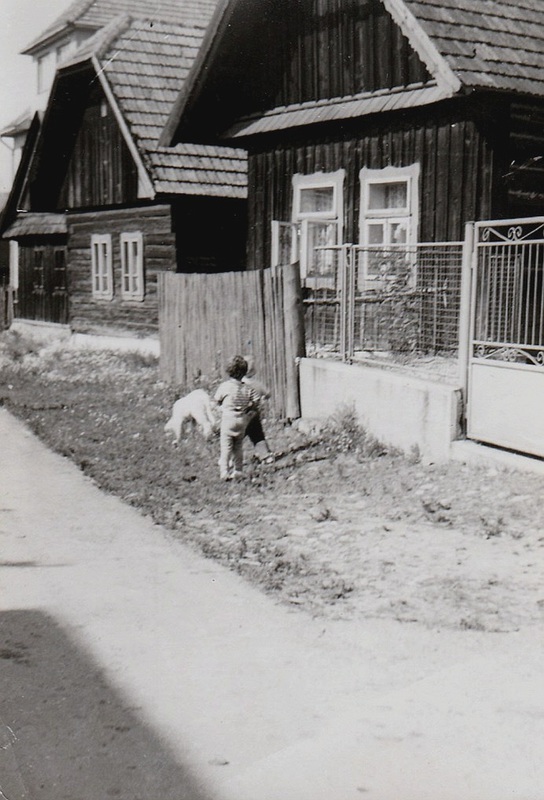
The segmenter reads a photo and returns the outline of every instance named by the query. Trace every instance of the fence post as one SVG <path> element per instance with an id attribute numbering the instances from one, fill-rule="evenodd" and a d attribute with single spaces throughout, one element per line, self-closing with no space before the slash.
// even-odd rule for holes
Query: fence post
<path id="1" fill-rule="evenodd" d="M 349 361 L 349 342 L 350 338 L 349 331 L 349 324 L 350 304 L 349 300 L 350 266 L 350 245 L 344 245 L 341 250 L 340 269 L 340 353 L 343 361 Z"/>
<path id="2" fill-rule="evenodd" d="M 474 223 L 466 223 L 465 228 L 465 237 L 463 246 L 460 299 L 459 328 L 459 353 L 458 357 L 459 379 L 463 393 L 465 415 L 466 410 L 468 379 L 468 371 L 471 341 L 472 289 L 472 278 L 475 238 L 474 234 L 475 228 Z"/>
<path id="3" fill-rule="evenodd" d="M 295 419 L 300 417 L 300 403 L 297 359 L 305 356 L 305 345 L 304 316 L 299 264 L 296 263 L 283 268 L 283 310 L 285 325 L 285 353 L 286 383 L 285 414 L 288 419 Z"/>
<path id="4" fill-rule="evenodd" d="M 9 329 L 13 321 L 14 315 L 14 289 L 9 285 L 4 286 L 0 286 L 0 330 L 5 330 Z"/>

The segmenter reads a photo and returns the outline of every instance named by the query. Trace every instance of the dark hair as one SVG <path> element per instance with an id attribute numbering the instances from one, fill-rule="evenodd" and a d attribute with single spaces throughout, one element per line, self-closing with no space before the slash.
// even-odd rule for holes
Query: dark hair
<path id="1" fill-rule="evenodd" d="M 231 360 L 226 367 L 226 371 L 229 376 L 235 379 L 240 380 L 246 375 L 248 369 L 248 365 L 245 359 L 239 355 L 235 355 Z"/>

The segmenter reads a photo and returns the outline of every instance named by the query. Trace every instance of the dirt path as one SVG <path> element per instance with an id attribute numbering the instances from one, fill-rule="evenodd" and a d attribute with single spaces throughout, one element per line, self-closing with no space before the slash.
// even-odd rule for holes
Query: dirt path
<path id="1" fill-rule="evenodd" d="M 208 794 L 219 800 L 346 800 L 366 796 L 379 800 L 541 800 L 544 781 L 543 737 L 542 630 L 528 624 L 517 632 L 491 633 L 475 629 L 441 630 L 389 620 L 337 620 L 312 617 L 296 608 L 280 606 L 216 563 L 198 557 L 164 531 L 116 499 L 103 494 L 68 461 L 50 453 L 5 411 L 0 411 L 0 484 L 3 488 L 1 517 L 3 630 L 12 636 L 0 659 L 0 717 L 5 723 L 3 759 L 12 754 L 20 793 L 9 800 L 50 800 L 47 787 L 55 779 L 59 796 L 70 800 L 112 796 L 132 800 L 138 796 L 129 777 L 130 758 L 150 746 L 150 768 L 162 797 L 173 796 L 179 776 L 196 777 Z M 78 683 L 87 679 L 98 686 L 92 706 L 91 740 L 75 734 L 90 725 L 87 718 L 56 726 L 47 724 L 49 709 L 37 709 L 33 718 L 9 696 L 14 669 L 19 670 L 19 686 L 23 689 L 25 672 L 47 657 L 44 641 L 57 650 L 55 676 L 48 689 L 57 721 L 75 710 Z M 124 736 L 132 737 L 105 771 L 96 753 Z M 30 734 L 32 726 L 44 734 L 40 748 Z M 328 529 L 314 521 L 325 540 Z"/>
<path id="2" fill-rule="evenodd" d="M 431 465 L 389 451 L 367 437 L 352 413 L 339 413 L 322 435 L 311 438 L 272 419 L 265 422 L 272 447 L 285 453 L 275 464 L 263 467 L 248 463 L 242 482 L 224 485 L 217 476 L 218 441 L 205 442 L 198 433 L 188 434 L 175 450 L 162 430 L 178 390 L 159 382 L 156 359 L 134 353 L 119 354 L 86 350 L 64 343 L 42 347 L 7 335 L 0 339 L 0 401 L 26 421 L 52 449 L 68 457 L 99 485 L 171 531 L 176 539 L 237 573 L 272 596 L 313 615 L 354 620 L 385 619 L 443 629 L 502 632 L 544 622 L 544 476 L 463 464 Z"/>

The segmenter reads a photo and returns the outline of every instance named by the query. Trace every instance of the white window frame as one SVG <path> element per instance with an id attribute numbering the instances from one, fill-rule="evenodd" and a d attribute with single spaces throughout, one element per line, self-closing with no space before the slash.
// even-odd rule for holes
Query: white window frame
<path id="1" fill-rule="evenodd" d="M 368 240 L 368 225 L 374 223 L 381 223 L 388 227 L 395 223 L 403 222 L 407 223 L 408 229 L 406 244 L 413 244 L 417 242 L 419 219 L 419 181 L 420 167 L 419 162 L 406 167 L 387 167 L 383 169 L 374 169 L 364 168 L 360 170 L 361 202 L 359 224 L 360 243 L 364 246 L 372 246 Z M 402 208 L 382 209 L 369 209 L 370 186 L 380 184 L 401 183 L 406 182 L 408 206 Z M 384 246 L 392 243 L 385 241 Z"/>
<path id="2" fill-rule="evenodd" d="M 344 208 L 343 191 L 345 176 L 345 170 L 341 169 L 330 173 L 319 172 L 308 175 L 296 174 L 292 178 L 293 194 L 292 223 L 298 226 L 300 238 L 298 249 L 300 264 L 301 278 L 305 279 L 311 272 L 311 262 L 312 254 L 308 245 L 309 227 L 312 222 L 335 225 L 335 246 L 342 242 L 344 226 Z M 324 211 L 302 211 L 302 196 L 304 189 L 333 188 L 331 208 Z M 329 252 L 329 259 L 332 263 L 334 259 Z"/>
<path id="3" fill-rule="evenodd" d="M 388 167 L 381 169 L 362 168 L 360 172 L 361 199 L 359 221 L 359 241 L 364 249 L 362 263 L 363 270 L 358 280 L 359 288 L 379 288 L 383 286 L 383 276 L 369 274 L 370 254 L 373 248 L 385 250 L 395 243 L 388 234 L 396 224 L 404 224 L 407 230 L 406 241 L 400 244 L 409 248 L 417 244 L 419 224 L 419 188 L 420 166 L 418 162 L 405 167 Z M 369 209 L 370 187 L 380 184 L 402 183 L 406 183 L 407 206 L 387 209 Z M 383 243 L 370 243 L 368 234 L 371 224 L 382 224 L 386 233 Z M 410 284 L 414 285 L 417 279 L 416 273 L 415 258 L 408 256 L 412 260 L 411 269 Z M 387 275 L 387 265 L 383 264 L 385 272 Z"/>
<path id="4" fill-rule="evenodd" d="M 309 175 L 295 174 L 292 179 L 293 191 L 293 213 L 292 218 L 295 223 L 305 219 L 341 219 L 343 215 L 343 185 L 346 171 L 342 169 L 332 173 L 317 172 Z M 301 211 L 301 200 L 302 192 L 306 189 L 319 189 L 321 188 L 333 188 L 333 194 L 332 209 L 319 212 L 315 211 L 309 212 Z"/>
<path id="5" fill-rule="evenodd" d="M 143 253 L 143 236 L 141 232 L 123 232 L 120 236 L 121 266 L 121 279 L 122 295 L 124 299 L 142 302 L 145 295 L 144 274 Z M 132 257 L 132 244 L 137 244 L 135 261 Z M 132 281 L 135 281 L 135 287 L 131 287 Z M 131 254 L 127 260 L 127 253 Z"/>
<path id="6" fill-rule="evenodd" d="M 37 95 L 43 95 L 49 91 L 52 85 L 55 73 L 56 64 L 55 61 L 55 54 L 52 50 L 44 53 L 36 59 L 37 81 Z"/>
<path id="7" fill-rule="evenodd" d="M 281 241 L 285 233 L 290 237 L 289 256 L 289 263 L 294 265 L 299 259 L 299 237 L 300 229 L 298 225 L 294 223 L 272 220 L 271 227 L 271 267 L 284 266 L 282 252 Z"/>
<path id="8" fill-rule="evenodd" d="M 114 295 L 113 269 L 112 252 L 112 239 L 110 234 L 93 234 L 91 237 L 91 263 L 92 295 L 94 299 L 108 300 L 112 300 Z"/>

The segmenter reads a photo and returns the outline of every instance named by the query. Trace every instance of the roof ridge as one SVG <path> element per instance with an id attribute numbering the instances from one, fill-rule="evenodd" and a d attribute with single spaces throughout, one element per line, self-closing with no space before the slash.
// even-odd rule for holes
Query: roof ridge
<path id="1" fill-rule="evenodd" d="M 195 25 L 204 29 L 207 25 L 214 6 L 217 0 L 76 0 L 63 13 L 24 49 L 21 53 L 31 55 L 45 45 L 48 40 L 53 39 L 72 27 L 96 31 L 108 24 L 111 18 L 126 14 L 134 18 L 153 19 L 157 22 L 171 22 L 178 24 Z"/>

